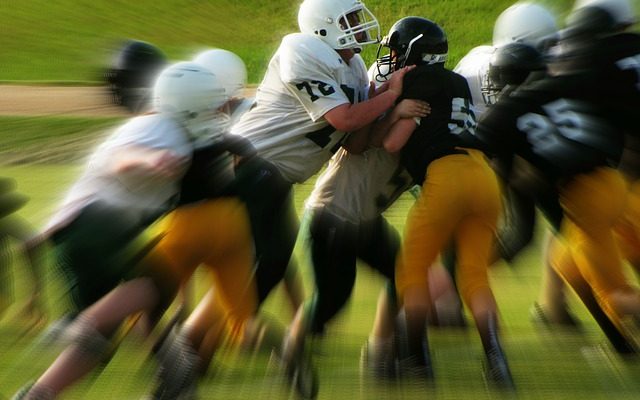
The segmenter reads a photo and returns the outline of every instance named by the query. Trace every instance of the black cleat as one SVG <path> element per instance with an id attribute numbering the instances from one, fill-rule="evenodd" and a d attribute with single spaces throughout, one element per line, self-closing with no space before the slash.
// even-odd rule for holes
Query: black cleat
<path id="1" fill-rule="evenodd" d="M 170 336 L 165 340 L 163 345 L 157 354 L 159 361 L 159 370 L 156 378 L 157 384 L 150 399 L 157 400 L 193 399 L 195 396 L 197 381 L 199 375 L 198 370 L 200 359 L 197 353 L 186 338 L 180 333 L 175 334 L 175 329 Z"/>
<path id="2" fill-rule="evenodd" d="M 361 348 L 360 365 L 361 378 L 372 377 L 376 379 L 395 380 L 398 376 L 396 357 L 395 352 L 391 348 L 386 351 L 377 351 L 370 347 L 368 339 Z"/>
<path id="3" fill-rule="evenodd" d="M 397 359 L 396 364 L 398 377 L 402 379 L 416 379 L 430 382 L 434 381 L 434 371 L 432 366 L 426 329 L 420 331 L 420 333 L 410 332 L 405 319 L 401 313 L 396 320 L 395 344 L 397 351 Z"/>
<path id="4" fill-rule="evenodd" d="M 499 346 L 492 349 L 486 353 L 486 368 L 485 372 L 487 381 L 496 388 L 504 390 L 515 391 L 515 385 L 505 356 L 500 347 Z"/>
<path id="5" fill-rule="evenodd" d="M 294 344 L 290 335 L 286 335 L 283 342 L 281 358 L 282 366 L 290 386 L 295 389 L 296 393 L 301 399 L 308 400 L 314 399 L 318 396 L 319 386 L 317 372 L 312 364 L 310 355 L 305 349 L 304 341 L 299 345 Z"/>

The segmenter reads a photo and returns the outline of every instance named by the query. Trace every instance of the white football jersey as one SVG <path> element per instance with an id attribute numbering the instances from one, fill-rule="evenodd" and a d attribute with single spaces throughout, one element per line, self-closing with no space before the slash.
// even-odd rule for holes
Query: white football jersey
<path id="1" fill-rule="evenodd" d="M 490 60 L 495 48 L 491 46 L 486 45 L 476 47 L 469 51 L 459 62 L 455 67 L 453 71 L 461 75 L 466 78 L 470 89 L 476 115 L 476 120 L 484 113 L 488 106 L 481 92 L 481 87 L 487 79 Z"/>
<path id="2" fill-rule="evenodd" d="M 314 209 L 324 209 L 336 216 L 355 224 L 371 220 L 377 217 L 392 204 L 405 190 L 412 185 L 412 178 L 400 164 L 397 155 L 390 154 L 381 148 L 371 148 L 360 154 L 353 154 L 341 149 L 333 156 L 326 169 L 318 179 L 312 192 L 306 203 L 307 208 Z"/>
<path id="3" fill-rule="evenodd" d="M 47 229 L 64 225 L 70 221 L 87 205 L 98 200 L 119 207 L 127 208 L 136 214 L 141 221 L 168 210 L 169 206 L 179 191 L 180 180 L 189 162 L 185 162 L 184 169 L 171 178 L 142 174 L 138 171 L 118 173 L 113 169 L 113 160 L 117 158 L 118 152 L 130 147 L 136 147 L 171 150 L 174 155 L 189 160 L 193 152 L 193 146 L 183 128 L 173 120 L 160 114 L 154 114 L 133 118 L 119 128 L 91 155 L 83 173 L 67 194 L 59 210 L 50 221 Z"/>
<path id="4" fill-rule="evenodd" d="M 282 175 L 291 183 L 302 182 L 317 172 L 340 146 L 346 134 L 335 130 L 323 117 L 325 113 L 342 104 L 364 101 L 368 84 L 366 67 L 360 56 L 356 54 L 347 64 L 334 49 L 315 36 L 299 33 L 286 35 L 270 62 L 265 76 L 257 91 L 255 105 L 231 128 L 231 133 L 244 136 L 252 142 L 260 156 L 277 166 Z"/>

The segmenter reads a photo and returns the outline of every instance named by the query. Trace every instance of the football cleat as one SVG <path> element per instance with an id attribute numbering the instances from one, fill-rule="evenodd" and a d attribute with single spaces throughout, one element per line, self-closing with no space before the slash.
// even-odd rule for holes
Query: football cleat
<path id="1" fill-rule="evenodd" d="M 155 400 L 190 399 L 195 398 L 195 394 L 198 375 L 198 369 L 200 361 L 198 354 L 188 341 L 188 339 L 175 331 L 168 337 L 160 350 L 157 354 L 160 366 L 157 376 L 157 384 L 151 398 Z"/>
<path id="2" fill-rule="evenodd" d="M 510 391 L 515 391 L 515 385 L 504 353 L 502 349 L 498 335 L 496 316 L 490 314 L 488 321 L 488 343 L 485 348 L 486 363 L 485 368 L 485 379 L 490 385 L 498 389 Z"/>
<path id="3" fill-rule="evenodd" d="M 290 334 L 287 334 L 283 341 L 281 357 L 281 364 L 290 386 L 294 389 L 300 398 L 305 399 L 315 399 L 318 394 L 319 388 L 317 372 L 312 364 L 310 354 L 306 351 L 304 341 L 300 344 L 296 344 Z"/>
<path id="4" fill-rule="evenodd" d="M 489 350 L 486 355 L 485 378 L 491 385 L 498 389 L 511 390 L 511 391 L 515 390 L 515 385 L 505 356 L 502 350 L 498 345 Z"/>
<path id="5" fill-rule="evenodd" d="M 370 377 L 377 379 L 388 379 L 393 380 L 397 378 L 396 356 L 393 348 L 387 349 L 376 348 L 370 345 L 368 339 L 361 348 L 360 365 L 361 378 Z"/>

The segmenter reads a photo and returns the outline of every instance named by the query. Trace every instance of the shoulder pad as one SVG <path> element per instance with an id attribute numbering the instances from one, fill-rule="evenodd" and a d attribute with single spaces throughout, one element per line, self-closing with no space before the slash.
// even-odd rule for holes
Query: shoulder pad
<path id="1" fill-rule="evenodd" d="M 280 55 L 280 67 L 281 78 L 286 82 L 298 81 L 306 79 L 316 79 L 320 75 L 333 75 L 333 71 L 341 67 L 344 62 L 338 53 L 323 41 L 309 34 L 298 33 L 286 35 L 283 40 L 278 51 Z"/>
<path id="2" fill-rule="evenodd" d="M 457 72 L 461 70 L 469 70 L 473 69 L 478 70 L 488 65 L 494 50 L 493 46 L 482 45 L 484 46 L 478 46 L 470 50 L 458 63 L 453 70 Z"/>

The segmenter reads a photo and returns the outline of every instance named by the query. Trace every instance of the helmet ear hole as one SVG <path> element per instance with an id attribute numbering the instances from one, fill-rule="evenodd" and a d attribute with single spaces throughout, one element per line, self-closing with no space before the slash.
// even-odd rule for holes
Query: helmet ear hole
<path id="1" fill-rule="evenodd" d="M 327 35 L 327 31 L 325 29 L 321 29 L 319 32 L 320 36 L 326 37 Z"/>

